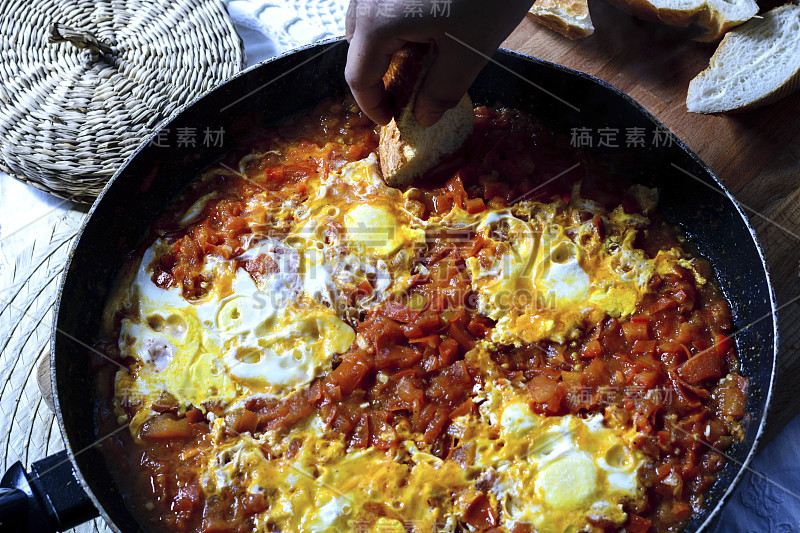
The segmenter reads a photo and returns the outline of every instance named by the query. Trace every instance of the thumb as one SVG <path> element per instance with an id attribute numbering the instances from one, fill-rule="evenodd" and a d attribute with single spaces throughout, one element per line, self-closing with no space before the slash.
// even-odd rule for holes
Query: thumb
<path id="1" fill-rule="evenodd" d="M 436 123 L 446 111 L 457 105 L 487 62 L 486 58 L 456 41 L 446 36 L 441 40 L 432 64 L 425 76 L 416 97 L 414 112 L 418 122 L 424 127 L 428 127 Z"/>

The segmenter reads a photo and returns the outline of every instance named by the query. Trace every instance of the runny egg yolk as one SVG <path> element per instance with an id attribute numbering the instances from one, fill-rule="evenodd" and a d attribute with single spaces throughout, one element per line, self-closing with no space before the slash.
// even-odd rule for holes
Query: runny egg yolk
<path id="1" fill-rule="evenodd" d="M 344 218 L 348 235 L 351 242 L 361 246 L 368 253 L 375 253 L 379 255 L 386 256 L 399 249 L 403 243 L 398 233 L 397 226 L 397 220 L 386 210 L 366 204 L 362 204 L 355 207 L 346 214 Z"/>
<path id="2" fill-rule="evenodd" d="M 541 470 L 536 478 L 536 487 L 538 495 L 547 506 L 560 510 L 570 509 L 586 504 L 595 494 L 598 488 L 597 483 L 598 472 L 591 457 L 585 453 L 574 453 L 547 465 Z M 571 490 L 563 490 L 567 486 Z"/>
<path id="3" fill-rule="evenodd" d="M 344 217 L 344 223 L 350 243 L 355 248 L 355 252 L 361 251 L 383 257 L 387 257 L 406 247 L 412 248 L 416 245 L 425 241 L 425 231 L 421 228 L 414 228 L 402 222 L 384 206 L 377 202 L 377 205 L 365 204 L 359 204 L 346 213 Z"/>
<path id="4" fill-rule="evenodd" d="M 503 509 L 510 523 L 528 523 L 543 532 L 577 531 L 587 526 L 587 514 L 603 517 L 611 523 L 622 525 L 627 518 L 622 506 L 623 501 L 640 501 L 644 494 L 638 479 L 638 471 L 643 459 L 621 435 L 604 426 L 600 414 L 583 420 L 573 415 L 544 417 L 532 412 L 524 399 L 517 399 L 512 393 L 493 391 L 498 397 L 492 403 L 504 406 L 498 421 L 500 427 L 499 442 L 493 439 L 490 430 L 480 429 L 477 438 L 477 463 L 494 472 L 491 492 Z"/>

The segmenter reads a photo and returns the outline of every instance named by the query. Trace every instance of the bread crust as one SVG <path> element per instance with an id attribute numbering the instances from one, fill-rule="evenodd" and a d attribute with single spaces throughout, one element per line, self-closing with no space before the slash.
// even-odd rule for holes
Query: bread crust
<path id="1" fill-rule="evenodd" d="M 396 122 L 394 118 L 387 126 L 381 127 L 380 131 L 379 150 L 379 157 L 381 170 L 387 184 L 392 185 L 392 176 L 396 175 L 400 169 L 409 162 L 405 156 L 404 143 Z"/>
<path id="2" fill-rule="evenodd" d="M 715 41 L 721 37 L 729 30 L 745 22 L 754 16 L 758 11 L 758 6 L 754 0 L 746 0 L 745 16 L 735 19 L 727 19 L 724 14 L 713 8 L 708 0 L 699 0 L 693 5 L 683 9 L 675 9 L 657 6 L 647 0 L 607 0 L 611 4 L 625 12 L 642 19 L 683 28 L 694 26 L 701 28 L 702 33 L 693 39 L 703 42 L 710 42 Z"/>
<path id="3" fill-rule="evenodd" d="M 386 72 L 383 77 L 383 83 L 389 97 L 389 105 L 395 119 L 399 119 L 402 113 L 411 103 L 424 75 L 433 59 L 429 51 L 429 46 L 417 43 L 409 43 L 395 53 Z"/>
<path id="4" fill-rule="evenodd" d="M 566 37 L 574 40 L 586 37 L 592 34 L 594 30 L 589 11 L 587 0 L 537 0 L 526 15 L 532 20 Z"/>

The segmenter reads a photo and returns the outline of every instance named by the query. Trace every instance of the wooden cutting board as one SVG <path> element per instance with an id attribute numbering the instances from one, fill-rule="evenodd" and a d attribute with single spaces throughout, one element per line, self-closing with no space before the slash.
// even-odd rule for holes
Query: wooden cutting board
<path id="1" fill-rule="evenodd" d="M 636 19 L 603 2 L 595 0 L 589 5 L 596 32 L 584 40 L 571 41 L 527 19 L 523 21 L 502 45 L 507 48 L 591 74 L 621 89 L 645 107 L 708 164 L 745 207 L 765 249 L 777 296 L 781 331 L 781 348 L 778 381 L 765 441 L 770 441 L 800 410 L 800 381 L 793 378 L 800 370 L 800 91 L 768 107 L 739 114 L 711 116 L 688 113 L 684 105 L 689 81 L 707 66 L 717 44 L 691 42 L 686 31 Z"/>

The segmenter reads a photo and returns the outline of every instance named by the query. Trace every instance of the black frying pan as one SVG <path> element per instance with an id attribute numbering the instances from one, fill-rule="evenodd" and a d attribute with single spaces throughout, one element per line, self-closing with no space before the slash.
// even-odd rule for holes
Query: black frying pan
<path id="1" fill-rule="evenodd" d="M 0 504 L 0 530 L 43 532 L 68 529 L 99 514 L 117 531 L 131 532 L 143 529 L 128 508 L 95 443 L 104 435 L 97 435 L 93 420 L 93 386 L 88 353 L 98 331 L 105 300 L 123 260 L 147 232 L 152 219 L 207 166 L 241 144 L 250 125 L 272 123 L 347 89 L 343 77 L 347 46 L 343 40 L 333 40 L 295 50 L 247 70 L 179 111 L 160 132 L 171 146 L 165 149 L 148 142 L 119 170 L 94 205 L 73 248 L 61 288 L 51 346 L 52 380 L 57 418 L 66 444 L 66 451 L 33 464 L 29 474 L 18 463 L 3 477 Z M 474 103 L 508 106 L 528 112 L 555 130 L 570 134 L 573 128 L 587 128 L 595 134 L 599 128 L 618 129 L 617 147 L 592 147 L 605 165 L 644 184 L 661 188 L 661 212 L 680 226 L 697 249 L 713 263 L 722 289 L 731 304 L 743 374 L 751 379 L 745 440 L 730 450 L 731 457 L 709 494 L 703 512 L 688 525 L 687 532 L 706 529 L 733 491 L 761 436 L 771 395 L 777 350 L 777 319 L 775 301 L 762 251 L 744 212 L 708 167 L 679 140 L 665 137 L 663 126 L 637 103 L 607 83 L 587 75 L 502 49 L 480 75 L 470 91 Z M 177 146 L 176 136 L 181 128 L 196 128 L 196 147 Z M 625 146 L 628 128 L 643 128 L 646 134 L 644 146 Z M 225 130 L 220 146 L 203 146 L 204 130 Z M 656 130 L 663 132 L 658 146 L 652 142 Z"/>

